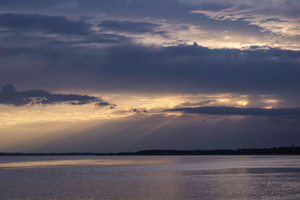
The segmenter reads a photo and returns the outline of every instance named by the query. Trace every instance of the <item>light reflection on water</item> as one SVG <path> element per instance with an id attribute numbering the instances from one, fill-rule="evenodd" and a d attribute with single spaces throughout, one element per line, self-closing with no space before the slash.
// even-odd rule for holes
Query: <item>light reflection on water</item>
<path id="1" fill-rule="evenodd" d="M 167 200 L 172 199 L 206 199 L 210 200 L 245 199 L 300 199 L 300 156 L 294 156 L 138 156 L 118 157 L 76 156 L 40 157 L 0 157 L 0 199 L 126 199 L 130 200 L 145 199 Z"/>
<path id="2" fill-rule="evenodd" d="M 169 164 L 173 162 L 171 161 L 155 160 L 132 160 L 128 159 L 124 160 L 104 159 L 77 159 L 73 160 L 54 160 L 34 161 L 12 162 L 8 162 L 0 163 L 0 168 L 35 168 L 44 167 L 67 166 L 72 165 L 79 166 L 104 165 L 156 165 Z"/>

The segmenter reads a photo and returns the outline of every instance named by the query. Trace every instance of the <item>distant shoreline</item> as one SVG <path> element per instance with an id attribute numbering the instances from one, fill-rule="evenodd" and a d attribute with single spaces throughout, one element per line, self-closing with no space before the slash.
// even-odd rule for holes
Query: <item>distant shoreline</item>
<path id="1" fill-rule="evenodd" d="M 129 152 L 107 153 L 80 153 L 76 152 L 66 153 L 12 153 L 0 152 L 0 156 L 179 156 L 202 155 L 300 155 L 300 147 L 290 146 L 288 147 L 261 148 L 240 149 L 232 150 L 228 149 L 206 150 L 146 150 L 134 152 Z"/>

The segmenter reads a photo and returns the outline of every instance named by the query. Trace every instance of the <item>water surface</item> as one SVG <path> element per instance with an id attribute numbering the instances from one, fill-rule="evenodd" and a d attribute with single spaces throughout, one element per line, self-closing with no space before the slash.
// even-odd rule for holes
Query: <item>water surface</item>
<path id="1" fill-rule="evenodd" d="M 99 157 L 95 156 L 31 156 L 13 157 L 0 157 L 0 199 L 126 199 L 130 200 L 151 199 L 159 200 L 182 199 L 196 199 L 221 200 L 234 199 L 238 200 L 247 199 L 300 199 L 300 156 L 126 156 Z"/>

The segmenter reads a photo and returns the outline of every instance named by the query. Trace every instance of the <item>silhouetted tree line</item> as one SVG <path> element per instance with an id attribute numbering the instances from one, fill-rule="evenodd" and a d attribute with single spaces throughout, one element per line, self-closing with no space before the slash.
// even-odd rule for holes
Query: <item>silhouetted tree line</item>
<path id="1" fill-rule="evenodd" d="M 236 151 L 237 155 L 273 155 L 300 155 L 300 147 L 296 147 L 293 145 L 294 146 L 286 147 L 281 147 L 275 148 L 277 147 L 272 148 L 256 149 L 255 148 L 251 149 L 237 149 Z"/>
<path id="2" fill-rule="evenodd" d="M 294 147 L 294 144 L 293 146 L 287 147 L 281 147 L 267 148 L 263 148 L 257 149 L 259 148 L 244 149 L 230 150 L 226 149 L 216 150 L 147 150 L 135 152 L 130 152 L 112 153 L 108 155 L 300 155 L 300 147 Z"/>
<path id="3" fill-rule="evenodd" d="M 93 155 L 97 155 L 97 153 L 10 153 L 0 152 L 0 156 L 84 156 Z"/>
<path id="4" fill-rule="evenodd" d="M 137 156 L 158 155 L 300 155 L 300 147 L 295 147 L 293 144 L 292 146 L 286 147 L 263 148 L 240 149 L 234 150 L 225 149 L 217 150 L 146 150 L 134 152 L 129 152 L 109 153 L 1 153 L 0 151 L 0 156 L 128 156 L 133 155 Z"/>

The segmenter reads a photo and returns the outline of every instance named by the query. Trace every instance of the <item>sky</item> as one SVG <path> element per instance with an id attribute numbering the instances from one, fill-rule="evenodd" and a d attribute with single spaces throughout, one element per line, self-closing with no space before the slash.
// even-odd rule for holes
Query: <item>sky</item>
<path id="1" fill-rule="evenodd" d="M 218 149 L 259 148 L 281 146 L 300 145 L 300 0 L 97 0 L 0 0 L 0 152 L 110 152 L 135 151 L 149 149 Z"/>

